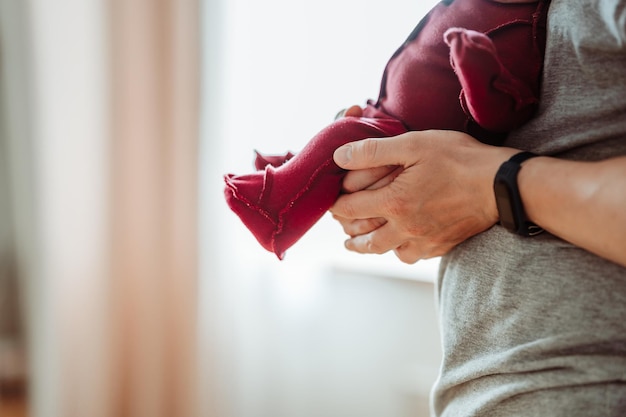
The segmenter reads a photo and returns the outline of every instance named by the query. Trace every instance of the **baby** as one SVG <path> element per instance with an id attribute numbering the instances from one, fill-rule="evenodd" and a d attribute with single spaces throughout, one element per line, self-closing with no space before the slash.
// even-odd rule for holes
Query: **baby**
<path id="1" fill-rule="evenodd" d="M 390 59 L 383 74 L 378 100 L 369 100 L 360 117 L 342 117 L 316 134 L 297 155 L 267 156 L 257 155 L 255 173 L 225 176 L 225 197 L 230 208 L 236 213 L 265 249 L 274 253 L 282 260 L 287 249 L 300 239 L 323 215 L 340 195 L 343 176 L 348 172 L 336 166 L 332 157 L 334 150 L 345 143 L 366 138 L 395 136 L 412 130 L 441 129 L 464 131 L 486 143 L 499 144 L 508 133 L 531 118 L 538 105 L 546 33 L 545 29 L 549 0 L 442 0 L 426 15 Z"/>

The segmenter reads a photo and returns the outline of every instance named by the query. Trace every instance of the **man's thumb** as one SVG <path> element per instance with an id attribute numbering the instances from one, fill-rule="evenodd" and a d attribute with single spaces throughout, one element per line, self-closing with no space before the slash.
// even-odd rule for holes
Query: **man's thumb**
<path id="1" fill-rule="evenodd" d="M 403 161 L 397 159 L 401 159 L 394 151 L 395 141 L 391 138 L 370 138 L 348 143 L 336 149 L 333 156 L 335 163 L 342 168 L 352 170 L 374 168 L 389 165 L 402 165 Z"/>

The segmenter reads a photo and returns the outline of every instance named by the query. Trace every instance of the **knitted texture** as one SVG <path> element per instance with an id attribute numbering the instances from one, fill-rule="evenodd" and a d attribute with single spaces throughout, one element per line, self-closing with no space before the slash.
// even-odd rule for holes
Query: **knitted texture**
<path id="1" fill-rule="evenodd" d="M 531 118 L 538 104 L 545 39 L 545 29 L 548 1 L 543 0 L 531 3 L 498 3 L 492 0 L 445 0 L 436 5 L 421 21 L 389 61 L 383 74 L 379 98 L 368 102 L 362 117 L 347 117 L 336 120 L 312 138 L 298 154 L 257 155 L 255 162 L 256 172 L 242 175 L 225 175 L 225 196 L 228 204 L 264 248 L 283 258 L 286 250 L 300 239 L 332 205 L 341 193 L 341 184 L 346 172 L 333 163 L 333 150 L 346 143 L 367 138 L 391 137 L 409 131 L 432 129 L 462 130 L 488 144 L 499 144 L 509 131 L 521 125 Z"/>

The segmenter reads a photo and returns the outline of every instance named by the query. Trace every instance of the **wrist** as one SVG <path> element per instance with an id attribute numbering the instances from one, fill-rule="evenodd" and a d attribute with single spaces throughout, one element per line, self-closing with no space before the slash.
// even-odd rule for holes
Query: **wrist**
<path id="1" fill-rule="evenodd" d="M 499 147 L 492 147 L 488 161 L 484 166 L 485 170 L 485 174 L 483 178 L 483 186 L 486 204 L 485 205 L 486 211 L 491 224 L 496 224 L 499 220 L 499 214 L 496 202 L 496 198 L 494 192 L 494 179 L 501 165 L 513 156 L 522 151 L 518 149 Z"/>
<path id="2" fill-rule="evenodd" d="M 522 236 L 533 236 L 542 232 L 544 230 L 529 220 L 525 209 L 518 182 L 518 176 L 525 161 L 540 156 L 527 151 L 523 151 L 515 154 L 501 164 L 495 176 L 493 186 L 499 220 L 500 224 L 508 230 Z"/>
<path id="3" fill-rule="evenodd" d="M 551 170 L 546 171 L 545 167 L 555 167 L 554 163 L 561 165 L 563 161 L 545 156 L 540 156 L 529 160 L 524 163 L 524 168 L 518 173 L 518 186 L 521 197 L 524 204 L 526 215 L 531 222 L 544 225 L 546 218 L 541 218 L 541 214 L 551 210 L 554 205 L 552 199 L 560 199 L 559 194 L 560 190 L 554 190 L 546 191 L 545 187 L 549 181 L 547 181 L 548 176 L 552 180 L 558 177 L 563 183 L 568 175 L 566 171 L 556 173 Z M 550 195 L 550 199 L 546 199 L 546 195 Z"/>

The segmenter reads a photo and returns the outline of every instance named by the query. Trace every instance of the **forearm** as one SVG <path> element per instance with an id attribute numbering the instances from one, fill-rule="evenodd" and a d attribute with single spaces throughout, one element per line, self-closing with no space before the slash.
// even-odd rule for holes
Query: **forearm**
<path id="1" fill-rule="evenodd" d="M 353 142 L 335 151 L 335 162 L 343 168 L 350 170 L 367 170 L 378 167 L 397 166 L 402 168 L 389 183 L 375 190 L 357 191 L 368 183 L 348 174 L 344 183 L 351 192 L 338 199 L 332 209 L 333 214 L 341 221 L 347 234 L 351 236 L 346 243 L 348 249 L 361 253 L 382 253 L 392 249 L 402 261 L 411 263 L 417 260 L 441 255 L 468 238 L 487 229 L 499 220 L 493 188 L 494 177 L 499 166 L 520 150 L 511 148 L 487 146 L 462 133 L 453 131 L 420 131 L 381 140 L 374 139 Z M 559 237 L 600 256 L 626 267 L 626 156 L 599 162 L 576 162 L 547 157 L 537 157 L 525 161 L 518 176 L 518 185 L 526 213 L 530 220 Z M 367 221 L 374 218 L 385 221 L 373 223 Z"/>
<path id="2" fill-rule="evenodd" d="M 520 192 L 527 216 L 531 220 L 551 233 L 600 256 L 626 266 L 626 156 L 597 162 L 577 162 L 541 157 L 526 161 L 518 177 Z"/>

